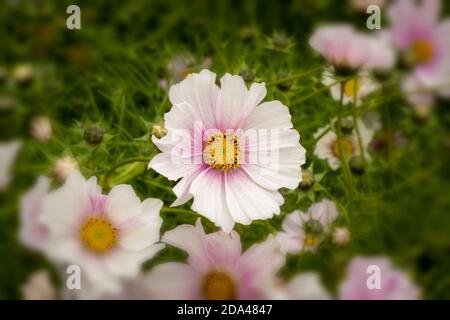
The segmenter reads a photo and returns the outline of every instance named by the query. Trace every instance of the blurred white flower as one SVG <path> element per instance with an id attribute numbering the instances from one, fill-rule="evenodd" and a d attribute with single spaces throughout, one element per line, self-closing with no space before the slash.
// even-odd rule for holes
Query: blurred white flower
<path id="1" fill-rule="evenodd" d="M 23 299 L 28 300 L 52 300 L 56 299 L 57 294 L 55 289 L 49 278 L 47 271 L 42 270 L 31 274 L 31 275 L 21 289 Z"/>
<path id="2" fill-rule="evenodd" d="M 48 194 L 51 182 L 47 177 L 40 176 L 34 186 L 23 195 L 20 201 L 20 221 L 19 238 L 22 244 L 27 247 L 36 250 L 41 250 L 44 248 L 48 235 L 48 229 L 39 221 L 42 210 L 42 201 L 45 195 Z"/>
<path id="3" fill-rule="evenodd" d="M 305 212 L 297 210 L 287 215 L 284 220 L 282 226 L 282 230 L 277 234 L 277 238 L 280 243 L 283 250 L 289 253 L 298 253 L 304 250 L 311 251 L 315 251 L 329 230 L 331 225 L 338 216 L 338 212 L 335 204 L 332 200 L 324 199 L 319 202 L 315 203 Z"/>
<path id="4" fill-rule="evenodd" d="M 320 159 L 327 160 L 328 163 L 331 169 L 336 170 L 341 166 L 340 153 L 337 136 L 334 130 L 335 123 L 334 120 L 331 129 L 325 128 L 319 128 L 314 135 L 315 138 L 320 137 L 316 144 L 314 151 L 314 154 Z M 343 136 L 341 141 L 342 149 L 345 154 L 347 159 L 361 154 L 358 138 L 354 129 L 353 129 L 351 133 Z M 374 129 L 367 127 L 363 120 L 358 119 L 357 121 L 361 137 L 363 147 L 366 150 L 373 138 L 375 131 Z M 368 159 L 368 153 L 365 151 L 366 159 Z"/>
<path id="5" fill-rule="evenodd" d="M 70 174 L 76 171 L 80 171 L 79 165 L 78 163 L 73 157 L 69 156 L 65 156 L 65 157 L 58 159 L 55 161 L 53 169 L 53 173 L 56 179 L 57 180 L 61 183 L 63 183 Z"/>
<path id="6" fill-rule="evenodd" d="M 379 88 L 379 86 L 371 77 L 367 71 L 361 71 L 357 76 L 342 83 L 341 82 L 337 83 L 337 81 L 332 71 L 327 69 L 323 74 L 322 81 L 323 85 L 330 86 L 330 91 L 332 98 L 336 101 L 340 101 L 341 91 L 342 84 L 344 86 L 343 91 L 343 104 L 350 104 L 355 102 L 359 105 L 364 97 L 368 95 Z"/>
<path id="7" fill-rule="evenodd" d="M 114 294 L 119 292 L 121 287 L 121 281 L 135 277 L 139 274 L 142 263 L 155 255 L 164 245 L 158 244 L 160 227 L 162 222 L 159 213 L 162 206 L 162 201 L 155 199 L 147 199 L 141 203 L 130 185 L 118 185 L 112 188 L 108 195 L 103 195 L 95 177 L 86 180 L 76 171 L 68 177 L 64 185 L 45 196 L 42 203 L 41 222 L 49 229 L 49 236 L 45 249 L 47 256 L 57 264 L 71 264 L 78 265 L 81 269 L 83 295 L 88 296 L 97 296 L 104 293 Z"/>
<path id="8" fill-rule="evenodd" d="M 11 169 L 16 157 L 18 152 L 22 145 L 21 141 L 15 140 L 5 143 L 0 143 L 0 191 L 5 190 L 8 186 L 10 182 L 11 178 Z"/>

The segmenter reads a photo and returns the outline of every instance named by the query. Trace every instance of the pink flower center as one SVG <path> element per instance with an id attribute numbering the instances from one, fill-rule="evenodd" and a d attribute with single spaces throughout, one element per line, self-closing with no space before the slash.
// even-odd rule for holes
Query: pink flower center
<path id="1" fill-rule="evenodd" d="M 80 238 L 85 247 L 91 251 L 98 254 L 102 254 L 108 251 L 116 245 L 117 241 L 117 230 L 106 218 L 102 217 L 94 217 L 86 220 L 82 226 L 80 230 Z"/>
<path id="2" fill-rule="evenodd" d="M 203 151 L 203 159 L 206 164 L 210 165 L 213 169 L 218 169 L 225 172 L 231 169 L 240 168 L 239 158 L 240 152 L 238 139 L 235 135 L 218 132 L 210 137 L 207 141 Z"/>
<path id="3" fill-rule="evenodd" d="M 203 280 L 202 287 L 203 298 L 209 300 L 234 300 L 237 298 L 236 289 L 236 284 L 234 279 L 228 274 L 224 272 L 220 271 L 212 271 L 205 276 Z"/>

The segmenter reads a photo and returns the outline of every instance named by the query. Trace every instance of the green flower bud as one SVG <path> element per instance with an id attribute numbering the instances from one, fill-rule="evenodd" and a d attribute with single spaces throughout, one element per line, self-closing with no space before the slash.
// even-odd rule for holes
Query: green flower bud
<path id="1" fill-rule="evenodd" d="M 87 127 L 84 132 L 84 138 L 87 143 L 91 145 L 96 145 L 102 142 L 104 133 L 104 129 L 100 128 L 98 125 L 92 125 L 94 126 Z"/>
<path id="2" fill-rule="evenodd" d="M 314 175 L 312 171 L 305 169 L 303 169 L 302 172 L 302 180 L 299 185 L 299 188 L 303 190 L 306 190 L 310 188 L 314 185 L 315 181 Z"/>

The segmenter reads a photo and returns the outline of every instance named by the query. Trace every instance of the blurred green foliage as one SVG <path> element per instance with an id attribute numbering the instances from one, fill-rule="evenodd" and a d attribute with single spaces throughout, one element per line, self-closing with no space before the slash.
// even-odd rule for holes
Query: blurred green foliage
<path id="1" fill-rule="evenodd" d="M 0 136 L 2 141 L 20 136 L 24 144 L 14 168 L 15 178 L 7 191 L 0 194 L 0 299 L 20 298 L 20 288 L 31 272 L 41 268 L 53 270 L 54 281 L 58 281 L 55 271 L 45 258 L 22 247 L 17 240 L 19 198 L 40 174 L 51 176 L 54 160 L 65 155 L 72 155 L 78 160 L 85 176 L 97 175 L 106 188 L 118 183 L 131 183 L 142 199 L 149 197 L 161 198 L 167 207 L 175 198 L 171 190 L 173 183 L 151 171 L 146 171 L 144 162 L 130 162 L 110 171 L 114 165 L 131 158 L 150 158 L 158 152 L 149 140 L 151 127 L 170 109 L 167 92 L 157 85 L 161 78 L 168 78 L 167 65 L 180 53 L 194 57 L 188 71 L 199 71 L 205 58 L 212 60 L 211 69 L 220 76 L 226 72 L 237 74 L 250 69 L 255 80 L 268 83 L 268 100 L 279 99 L 290 108 L 295 128 L 301 133 L 301 140 L 307 151 L 307 166 L 314 162 L 313 171 L 324 176 L 312 190 L 282 191 L 285 199 L 281 215 L 268 221 L 257 221 L 249 226 L 236 225 L 245 248 L 279 229 L 284 216 L 295 209 L 308 207 L 314 199 L 329 197 L 338 202 L 341 215 L 336 224 L 350 228 L 352 241 L 346 248 L 336 247 L 328 238 L 317 252 L 290 256 L 280 274 L 287 279 L 304 270 L 318 270 L 329 290 L 335 290 L 349 259 L 356 254 L 386 254 L 409 273 L 423 290 L 425 298 L 450 298 L 450 151 L 450 109 L 447 102 L 440 101 L 427 121 L 418 123 L 411 109 L 398 94 L 386 100 L 378 109 L 383 115 L 389 109 L 390 129 L 405 136 L 407 144 L 389 151 L 386 147 L 372 152 L 373 161 L 365 175 L 353 177 L 354 189 L 348 190 L 340 172 L 328 171 L 326 164 L 312 157 L 314 146 L 313 133 L 335 116 L 336 104 L 325 90 L 320 92 L 320 71 L 293 81 L 291 86 L 269 85 L 281 75 L 298 75 L 324 64 L 308 46 L 307 40 L 317 24 L 325 22 L 347 21 L 361 28 L 365 26 L 365 16 L 355 14 L 343 1 L 312 0 L 279 2 L 275 1 L 40 1 L 3 0 L 0 5 L 0 67 L 7 69 L 8 77 L 0 86 L 0 97 L 11 97 L 16 104 L 12 110 L 0 111 Z M 49 144 L 35 142 L 27 132 L 29 120 L 36 113 L 50 118 L 54 132 Z M 194 223 L 198 215 L 189 210 L 189 204 L 180 208 L 163 210 L 163 232 L 183 223 Z M 19 63 L 30 63 L 34 70 L 34 79 L 28 87 L 20 87 L 10 79 L 11 70 Z M 76 3 L 81 7 L 82 30 L 67 30 L 65 25 L 67 5 Z M 147 264 L 146 269 L 165 261 L 185 259 L 185 254 L 175 248 L 167 248 Z M 89 145 L 83 140 L 84 129 L 94 124 L 104 129 L 103 141 L 97 145 Z M 391 92 L 398 92 L 398 83 L 395 79 L 386 85 Z M 207 231 L 217 230 L 210 222 L 203 218 Z M 445 12 L 450 13 L 447 1 Z"/>

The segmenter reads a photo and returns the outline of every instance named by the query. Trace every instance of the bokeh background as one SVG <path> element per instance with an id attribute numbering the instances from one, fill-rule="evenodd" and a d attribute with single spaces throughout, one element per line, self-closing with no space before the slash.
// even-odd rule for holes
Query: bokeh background
<path id="1" fill-rule="evenodd" d="M 115 1 L 1 0 L 0 8 L 0 141 L 20 139 L 23 144 L 12 169 L 13 178 L 7 189 L 0 192 L 0 299 L 22 299 L 21 287 L 33 271 L 44 269 L 49 271 L 55 284 L 61 283 L 55 268 L 39 253 L 28 250 L 18 242 L 18 200 L 40 175 L 55 177 L 55 161 L 68 156 L 74 157 L 86 178 L 95 174 L 102 179 L 105 190 L 118 183 L 131 183 L 141 198 L 154 197 L 162 199 L 167 207 L 174 199 L 170 182 L 153 171 L 147 171 L 145 162 L 158 152 L 149 138 L 155 125 L 170 108 L 166 87 L 182 79 L 187 73 L 209 68 L 219 75 L 228 72 L 241 75 L 250 82 L 263 81 L 268 84 L 268 100 L 279 99 L 290 108 L 294 124 L 307 151 L 307 168 L 312 164 L 317 177 L 314 187 L 308 190 L 283 191 L 285 202 L 280 216 L 264 222 L 258 221 L 249 226 L 236 225 L 245 248 L 280 229 L 282 218 L 294 209 L 305 209 L 316 199 L 328 196 L 340 203 L 341 215 L 336 224 L 350 229 L 351 241 L 344 247 L 336 247 L 328 238 L 316 253 L 305 253 L 289 257 L 280 275 L 286 279 L 301 271 L 318 270 L 327 289 L 334 293 L 350 258 L 358 254 L 386 255 L 409 272 L 427 299 L 450 299 L 450 105 L 441 99 L 429 111 L 419 112 L 408 105 L 399 93 L 399 83 L 394 81 L 390 85 L 392 96 L 379 108 L 390 107 L 391 124 L 397 143 L 390 149 L 386 146 L 383 129 L 377 136 L 377 145 L 370 150 L 373 160 L 365 175 L 355 177 L 356 185 L 353 200 L 349 201 L 339 173 L 330 171 L 324 162 L 313 160 L 314 132 L 334 117 L 335 103 L 321 86 L 320 73 L 285 83 L 276 83 L 277 79 L 313 69 L 323 64 L 308 44 L 308 39 L 318 24 L 345 21 L 364 31 L 367 15 L 356 10 L 345 1 L 320 0 L 272 1 Z M 162 210 L 163 232 L 183 223 L 193 224 L 198 216 L 185 205 L 179 212 Z M 186 259 L 186 255 L 178 249 L 166 248 L 144 266 L 148 269 L 161 262 Z M 81 7 L 81 30 L 68 30 L 66 9 L 72 3 Z M 32 127 L 37 115 L 50 120 L 52 132 L 46 139 L 37 139 Z M 102 136 L 101 142 L 92 144 L 92 131 Z M 450 2 L 444 1 L 443 15 L 450 15 Z M 202 219 L 207 231 L 217 230 L 210 222 Z"/>

